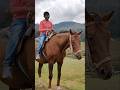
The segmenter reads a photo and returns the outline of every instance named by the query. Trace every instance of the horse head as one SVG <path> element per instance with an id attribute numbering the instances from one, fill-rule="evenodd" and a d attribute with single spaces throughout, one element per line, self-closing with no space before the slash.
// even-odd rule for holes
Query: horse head
<path id="1" fill-rule="evenodd" d="M 109 79 L 112 75 L 112 67 L 111 62 L 110 47 L 110 41 L 111 35 L 109 31 L 107 29 L 108 25 L 113 14 L 113 12 L 110 13 L 106 15 L 102 16 L 99 15 L 99 14 L 92 12 L 93 13 L 88 13 L 86 10 L 86 17 L 85 15 L 86 21 L 86 36 L 89 49 L 91 56 L 92 64 L 96 67 L 94 67 L 100 77 L 104 79 Z"/>
<path id="2" fill-rule="evenodd" d="M 71 48 L 74 55 L 79 59 L 81 59 L 81 55 L 80 42 L 80 34 L 83 32 L 72 32 L 71 28 L 70 30 L 70 48 Z"/>

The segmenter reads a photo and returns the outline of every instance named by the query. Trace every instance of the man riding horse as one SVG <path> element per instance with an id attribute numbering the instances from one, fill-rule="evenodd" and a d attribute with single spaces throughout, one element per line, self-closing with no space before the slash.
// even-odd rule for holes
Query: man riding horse
<path id="1" fill-rule="evenodd" d="M 53 30 L 53 25 L 51 21 L 49 21 L 49 16 L 50 18 L 49 12 L 44 12 L 44 17 L 45 19 L 40 22 L 39 31 L 40 31 L 40 35 L 38 39 L 38 44 L 36 52 L 36 59 L 40 59 L 40 56 L 42 54 L 42 46 L 49 32 Z M 40 55 L 39 55 L 39 54 L 40 54 Z"/>
<path id="2" fill-rule="evenodd" d="M 34 11 L 34 0 L 10 0 L 10 6 L 11 12 L 13 19 L 12 23 L 9 29 L 9 30 L 11 33 L 10 40 L 9 38 L 8 44 L 6 48 L 5 59 L 3 63 L 3 78 L 12 78 L 12 66 L 16 59 L 16 52 L 18 44 L 18 43 L 22 38 L 28 27 L 27 24 L 27 16 L 30 11 Z"/>

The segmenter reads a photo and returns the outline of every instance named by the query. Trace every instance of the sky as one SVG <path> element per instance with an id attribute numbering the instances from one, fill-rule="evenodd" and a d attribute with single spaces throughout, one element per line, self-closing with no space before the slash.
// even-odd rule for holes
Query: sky
<path id="1" fill-rule="evenodd" d="M 47 11 L 50 13 L 50 19 L 54 24 L 59 23 L 65 21 L 72 21 L 80 23 L 85 23 L 85 0 L 35 0 L 35 23 L 41 23 L 39 22 L 45 18 L 43 18 L 43 14 L 46 10 Z"/>

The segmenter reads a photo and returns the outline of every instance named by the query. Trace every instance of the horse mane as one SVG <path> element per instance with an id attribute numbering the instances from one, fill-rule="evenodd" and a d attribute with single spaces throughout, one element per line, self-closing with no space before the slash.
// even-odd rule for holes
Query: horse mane
<path id="1" fill-rule="evenodd" d="M 68 33 L 70 31 L 64 30 L 63 30 L 58 33 Z"/>

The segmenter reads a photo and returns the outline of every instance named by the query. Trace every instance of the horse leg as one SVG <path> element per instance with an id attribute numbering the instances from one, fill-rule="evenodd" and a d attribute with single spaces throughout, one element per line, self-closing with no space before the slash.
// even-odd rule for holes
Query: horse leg
<path id="1" fill-rule="evenodd" d="M 48 88 L 51 89 L 51 83 L 53 75 L 53 64 L 49 64 L 49 84 Z"/>
<path id="2" fill-rule="evenodd" d="M 57 85 L 57 90 L 58 90 L 62 89 L 60 87 L 60 82 L 61 74 L 61 70 L 62 64 L 61 63 L 57 63 L 58 74 Z"/>
<path id="3" fill-rule="evenodd" d="M 41 71 L 43 64 L 39 63 L 38 72 L 39 77 L 41 77 Z"/>
<path id="4" fill-rule="evenodd" d="M 9 90 L 20 90 L 20 88 L 15 88 L 9 87 Z"/>

